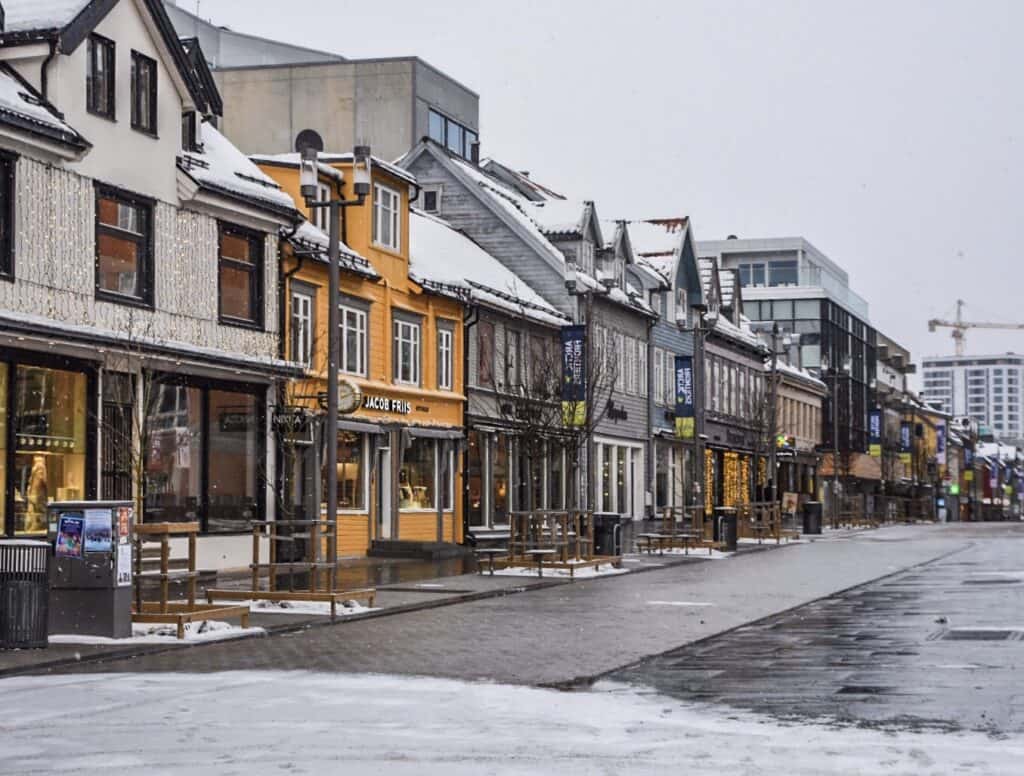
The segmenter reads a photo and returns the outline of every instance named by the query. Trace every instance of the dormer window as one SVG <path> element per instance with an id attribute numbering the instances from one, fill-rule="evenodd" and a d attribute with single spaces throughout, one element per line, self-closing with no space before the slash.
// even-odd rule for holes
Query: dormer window
<path id="1" fill-rule="evenodd" d="M 131 120 L 132 128 L 148 134 L 155 135 L 157 130 L 157 70 L 156 61 L 136 51 L 131 52 Z"/>
<path id="2" fill-rule="evenodd" d="M 113 120 L 115 116 L 115 46 L 113 41 L 95 34 L 90 36 L 88 41 L 87 86 L 87 110 L 94 115 Z"/>

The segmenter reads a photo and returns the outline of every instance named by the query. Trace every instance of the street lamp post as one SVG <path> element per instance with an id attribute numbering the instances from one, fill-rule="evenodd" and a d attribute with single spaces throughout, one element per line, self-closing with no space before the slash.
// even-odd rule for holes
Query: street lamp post
<path id="1" fill-rule="evenodd" d="M 300 148 L 300 192 L 309 208 L 326 208 L 328 212 L 328 286 L 327 407 L 326 442 L 326 499 L 328 519 L 333 523 L 337 518 L 337 452 L 340 324 L 339 316 L 340 256 L 340 222 L 346 207 L 363 205 L 370 190 L 370 173 L 371 163 L 369 146 L 355 146 L 353 153 L 353 187 L 354 199 L 344 200 L 340 182 L 337 189 L 338 196 L 325 201 L 317 200 L 319 179 L 318 154 L 324 148 L 311 144 Z M 337 529 L 329 532 L 327 550 L 331 561 L 330 583 L 332 590 L 334 585 L 333 569 L 337 556 Z M 314 561 L 319 555 L 319 531 L 311 530 L 313 538 L 311 542 Z"/>
<path id="2" fill-rule="evenodd" d="M 839 442 L 839 398 L 838 393 L 840 370 L 838 366 L 834 366 L 830 369 L 828 355 L 824 353 L 821 357 L 821 370 L 832 377 L 832 437 L 833 445 L 832 476 L 833 526 L 838 525 L 839 508 L 838 485 L 838 472 L 840 447 Z M 848 375 L 852 370 L 852 360 L 850 356 L 845 356 L 842 366 L 842 371 Z"/>
<path id="3" fill-rule="evenodd" d="M 705 428 L 706 390 L 705 350 L 704 343 L 705 337 L 715 326 L 718 316 L 717 311 L 709 312 L 706 306 L 702 304 L 692 307 L 697 319 L 692 327 L 687 327 L 686 315 L 677 315 L 677 326 L 681 332 L 691 332 L 694 336 L 694 413 L 695 417 L 694 472 L 694 480 L 692 490 L 695 506 L 703 508 L 706 497 L 704 493 L 704 471 L 705 457 L 704 444 L 707 438 Z"/>
<path id="4" fill-rule="evenodd" d="M 772 348 L 772 359 L 770 376 L 771 382 L 769 389 L 769 466 L 768 501 L 773 504 L 777 501 L 777 402 L 778 380 L 778 349 L 779 327 L 777 322 L 773 322 L 771 334 Z"/>

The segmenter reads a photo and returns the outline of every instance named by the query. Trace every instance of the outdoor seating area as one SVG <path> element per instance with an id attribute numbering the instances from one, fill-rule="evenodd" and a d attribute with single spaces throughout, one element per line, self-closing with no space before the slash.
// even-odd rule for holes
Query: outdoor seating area
<path id="1" fill-rule="evenodd" d="M 203 604 L 196 602 L 198 572 L 196 568 L 196 541 L 200 528 L 197 522 L 180 523 L 151 523 L 134 525 L 134 604 L 131 621 L 146 624 L 170 624 L 175 626 L 178 640 L 184 640 L 186 625 L 196 621 L 237 618 L 243 628 L 248 627 L 249 607 L 243 606 Z M 159 545 L 159 569 L 145 570 L 143 560 L 147 553 L 147 545 Z M 182 601 L 170 601 L 170 585 L 174 580 L 184 580 L 186 587 L 186 599 Z M 144 601 L 144 585 L 148 579 L 155 579 L 159 584 L 159 598 L 155 601 Z M 186 539 L 187 557 L 172 560 L 171 544 L 173 538 Z"/>
<path id="2" fill-rule="evenodd" d="M 761 543 L 766 540 L 773 540 L 778 544 L 799 538 L 801 532 L 796 526 L 795 514 L 783 512 L 780 504 L 773 502 L 751 502 L 738 508 L 739 532 L 739 539 L 751 539 Z"/>
<path id="3" fill-rule="evenodd" d="M 212 588 L 205 592 L 209 603 L 216 601 L 258 601 L 281 602 L 293 601 L 329 603 L 331 617 L 336 618 L 338 604 L 349 600 L 366 601 L 369 607 L 373 606 L 376 594 L 375 588 L 337 590 L 337 563 L 328 560 L 335 551 L 336 525 L 332 520 L 283 520 L 259 521 L 252 524 L 252 561 L 250 565 L 250 587 L 246 589 L 232 589 Z M 262 560 L 261 545 L 265 536 L 268 541 L 268 559 Z M 266 576 L 266 587 L 261 586 L 261 579 Z"/>
<path id="4" fill-rule="evenodd" d="M 603 565 L 621 566 L 621 555 L 595 555 L 595 522 L 593 513 L 588 511 L 531 510 L 509 513 L 510 529 L 507 556 L 499 558 L 489 557 L 489 570 L 514 567 L 536 568 L 539 576 L 543 576 L 544 568 L 567 570 L 571 579 L 577 570 L 588 568 L 597 568 Z"/>
<path id="5" fill-rule="evenodd" d="M 690 549 L 707 549 L 710 555 L 715 549 L 720 549 L 720 542 L 716 542 L 710 534 L 712 525 L 704 519 L 704 511 L 702 507 L 667 507 L 663 509 L 658 532 L 643 532 L 636 536 L 637 551 L 651 553 L 663 553 L 667 550 L 682 549 L 684 554 L 688 554 Z"/>

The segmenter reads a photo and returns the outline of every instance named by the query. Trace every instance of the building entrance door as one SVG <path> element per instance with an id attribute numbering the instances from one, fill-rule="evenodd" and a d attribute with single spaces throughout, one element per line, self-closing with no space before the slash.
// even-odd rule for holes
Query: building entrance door
<path id="1" fill-rule="evenodd" d="M 376 536 L 381 539 L 392 539 L 393 490 L 392 485 L 392 461 L 390 448 L 383 448 L 378 451 L 377 470 L 377 478 L 378 488 L 377 497 Z"/>

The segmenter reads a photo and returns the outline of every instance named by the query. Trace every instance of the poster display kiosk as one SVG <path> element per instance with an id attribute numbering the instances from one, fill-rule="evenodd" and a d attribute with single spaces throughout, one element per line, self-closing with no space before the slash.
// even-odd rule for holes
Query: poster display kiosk
<path id="1" fill-rule="evenodd" d="M 134 522 L 134 507 L 131 501 L 51 502 L 47 507 L 48 535 L 54 554 L 50 575 L 49 633 L 54 634 L 75 634 L 122 638 L 132 634 L 132 533 Z"/>

